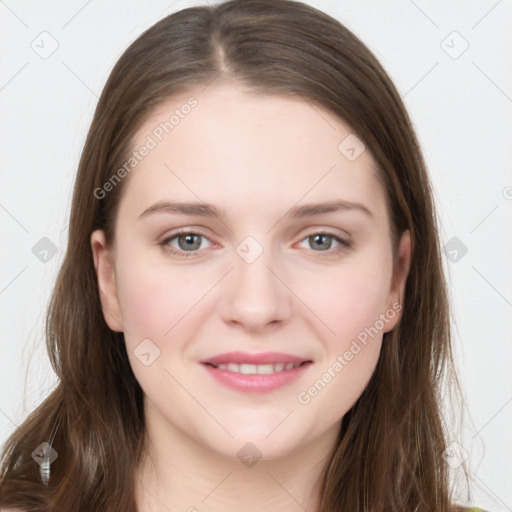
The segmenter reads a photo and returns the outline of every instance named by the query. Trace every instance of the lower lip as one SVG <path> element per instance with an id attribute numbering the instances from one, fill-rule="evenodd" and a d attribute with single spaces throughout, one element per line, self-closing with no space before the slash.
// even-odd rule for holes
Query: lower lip
<path id="1" fill-rule="evenodd" d="M 219 369 L 209 365 L 201 364 L 219 383 L 231 389 L 241 392 L 246 392 L 261 393 L 273 391 L 296 380 L 306 372 L 312 363 L 307 363 L 298 367 L 269 374 L 245 374 Z"/>

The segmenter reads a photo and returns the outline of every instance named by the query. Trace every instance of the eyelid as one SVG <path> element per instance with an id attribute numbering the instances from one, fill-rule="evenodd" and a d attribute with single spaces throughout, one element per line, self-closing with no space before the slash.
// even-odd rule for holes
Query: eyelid
<path id="1" fill-rule="evenodd" d="M 347 242 L 352 242 L 352 237 L 347 231 L 336 228 L 328 228 L 319 226 L 317 227 L 307 228 L 306 234 L 302 236 L 301 241 L 305 238 L 319 234 L 324 234 L 332 237 L 336 237 L 342 239 Z"/>
<path id="2" fill-rule="evenodd" d="M 350 236 L 345 237 L 336 232 L 329 230 L 325 230 L 319 229 L 308 234 L 302 237 L 296 245 L 300 245 L 306 241 L 310 238 L 319 235 L 323 235 L 328 237 L 334 240 L 338 244 L 335 248 L 331 247 L 329 249 L 325 250 L 316 251 L 312 249 L 306 249 L 310 252 L 328 257 L 335 257 L 340 255 L 340 253 L 344 252 L 352 248 L 353 244 L 352 240 Z"/>
<path id="3" fill-rule="evenodd" d="M 200 228 L 178 228 L 178 229 L 170 233 L 164 235 L 158 239 L 158 244 L 163 245 L 180 236 L 180 235 L 184 235 L 191 234 L 198 235 L 207 240 L 214 245 L 218 245 L 210 236 L 205 234 Z M 184 252 L 197 252 L 198 250 L 193 251 L 181 251 Z"/>

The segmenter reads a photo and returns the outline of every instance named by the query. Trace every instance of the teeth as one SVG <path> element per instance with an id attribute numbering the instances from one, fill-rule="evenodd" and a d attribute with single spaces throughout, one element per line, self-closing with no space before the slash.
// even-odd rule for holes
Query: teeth
<path id="1" fill-rule="evenodd" d="M 243 374 L 253 374 L 258 373 L 257 371 L 257 367 L 256 365 L 248 364 L 241 364 L 238 371 Z M 237 370 L 232 370 L 235 371 Z"/>
<path id="2" fill-rule="evenodd" d="M 228 363 L 229 364 L 223 364 L 215 365 L 215 367 L 222 370 L 226 370 L 237 373 L 246 374 L 271 374 L 276 372 L 280 372 L 284 370 L 290 370 L 297 367 L 303 363 L 289 363 L 265 364 L 261 365 Z"/>

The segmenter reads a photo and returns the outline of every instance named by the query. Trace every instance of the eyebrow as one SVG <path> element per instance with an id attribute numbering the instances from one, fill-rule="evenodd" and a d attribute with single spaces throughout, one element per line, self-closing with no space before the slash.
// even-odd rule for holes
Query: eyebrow
<path id="1" fill-rule="evenodd" d="M 140 214 L 139 219 L 157 213 L 166 213 L 205 217 L 217 217 L 222 219 L 226 217 L 225 210 L 208 203 L 183 202 L 159 201 Z M 288 211 L 285 217 L 292 218 L 301 218 L 340 211 L 359 211 L 370 217 L 374 217 L 372 212 L 364 205 L 360 203 L 341 200 L 334 200 L 334 201 L 319 203 L 312 203 L 300 206 L 295 206 Z"/>

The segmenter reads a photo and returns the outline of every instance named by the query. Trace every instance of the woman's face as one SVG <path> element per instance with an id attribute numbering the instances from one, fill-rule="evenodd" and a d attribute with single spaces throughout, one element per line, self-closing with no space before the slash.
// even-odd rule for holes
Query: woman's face
<path id="1" fill-rule="evenodd" d="M 232 85 L 223 85 L 174 97 L 159 107 L 139 131 L 133 145 L 137 164 L 117 176 L 126 181 L 116 223 L 115 246 L 108 247 L 100 230 L 91 236 L 105 318 L 111 329 L 124 332 L 129 361 L 146 397 L 146 415 L 160 432 L 175 433 L 226 457 L 261 456 L 270 459 L 283 456 L 311 443 L 334 438 L 342 418 L 366 388 L 378 360 L 384 331 L 392 330 L 399 318 L 409 258 L 409 238 L 404 234 L 398 251 L 399 264 L 394 267 L 385 193 L 370 155 L 346 125 L 324 109 L 299 99 L 250 94 Z"/>

